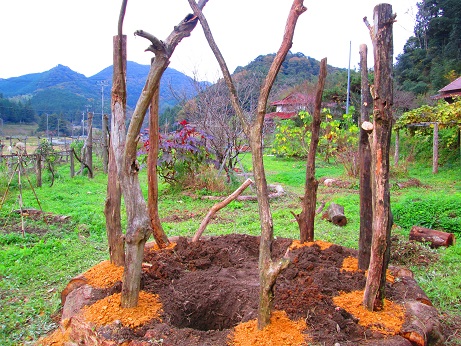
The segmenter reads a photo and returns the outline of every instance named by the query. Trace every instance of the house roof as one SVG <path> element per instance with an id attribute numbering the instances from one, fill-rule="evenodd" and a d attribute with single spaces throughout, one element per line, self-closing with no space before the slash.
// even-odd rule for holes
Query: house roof
<path id="1" fill-rule="evenodd" d="M 461 96 L 461 77 L 460 77 L 455 80 L 444 87 L 444 88 L 440 89 L 438 94 L 431 97 L 433 99 L 445 99 L 457 96 Z"/>
<path id="2" fill-rule="evenodd" d="M 457 92 L 457 91 L 461 92 L 461 77 L 458 78 L 443 88 L 438 91 L 441 92 L 449 92 L 447 93 L 453 92 Z"/>
<path id="3" fill-rule="evenodd" d="M 298 92 L 296 92 L 288 95 L 288 96 L 281 100 L 275 101 L 271 103 L 272 106 L 283 105 L 292 105 L 307 104 L 307 99 L 306 95 L 303 94 Z"/>
<path id="4" fill-rule="evenodd" d="M 273 113 L 268 113 L 265 115 L 265 119 L 269 120 L 270 119 L 278 118 L 283 120 L 292 118 L 296 116 L 297 114 L 297 112 L 271 112 Z"/>

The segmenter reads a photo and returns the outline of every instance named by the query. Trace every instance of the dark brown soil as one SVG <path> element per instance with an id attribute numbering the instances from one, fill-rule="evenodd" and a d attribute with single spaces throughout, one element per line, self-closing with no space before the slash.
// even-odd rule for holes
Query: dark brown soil
<path id="1" fill-rule="evenodd" d="M 137 328 L 124 327 L 120 322 L 99 327 L 98 334 L 119 344 L 132 339 L 132 345 L 160 344 L 165 345 L 227 345 L 234 326 L 256 318 L 258 302 L 258 257 L 259 237 L 233 234 L 219 237 L 214 237 L 194 243 L 180 237 L 175 248 L 158 251 L 146 248 L 142 279 L 143 290 L 159 296 L 162 305 L 161 320 L 154 319 Z M 322 249 L 315 244 L 292 249 L 290 253 L 291 263 L 278 277 L 275 287 L 274 309 L 286 312 L 289 318 L 294 321 L 304 319 L 308 327 L 304 332 L 309 339 L 308 345 L 395 345 L 389 336 L 360 325 L 356 317 L 333 303 L 333 298 L 344 292 L 363 290 L 366 278 L 363 272 L 343 269 L 344 258 L 356 257 L 356 251 L 335 245 Z M 397 304 L 403 303 L 406 293 L 398 283 L 387 282 L 387 298 Z M 292 239 L 277 239 L 273 245 L 273 258 L 281 257 L 292 243 Z"/>

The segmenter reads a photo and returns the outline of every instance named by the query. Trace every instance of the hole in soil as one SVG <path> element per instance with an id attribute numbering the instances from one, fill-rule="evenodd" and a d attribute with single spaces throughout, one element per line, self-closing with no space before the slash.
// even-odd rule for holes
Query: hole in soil
<path id="1" fill-rule="evenodd" d="M 248 275 L 244 280 L 238 279 L 239 274 L 224 278 L 211 275 L 207 277 L 203 276 L 198 277 L 191 273 L 196 279 L 183 286 L 175 282 L 174 294 L 176 299 L 173 306 L 168 307 L 164 305 L 164 310 L 170 317 L 171 324 L 179 328 L 190 328 L 203 331 L 228 329 L 233 327 L 239 323 L 256 317 L 257 301 L 257 284 L 248 281 Z"/>

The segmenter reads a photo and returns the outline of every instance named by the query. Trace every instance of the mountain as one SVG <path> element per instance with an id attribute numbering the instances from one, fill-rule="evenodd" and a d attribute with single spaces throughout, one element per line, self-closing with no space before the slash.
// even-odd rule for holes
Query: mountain
<path id="1" fill-rule="evenodd" d="M 109 114 L 113 68 L 110 66 L 93 76 L 87 77 L 82 74 L 78 73 L 63 65 L 58 65 L 50 70 L 40 73 L 36 73 L 5 79 L 0 79 L 0 94 L 5 98 L 12 98 L 19 101 L 27 101 L 38 114 L 63 114 L 70 122 L 79 120 L 83 111 L 89 110 L 101 114 L 102 95 L 104 98 L 104 113 Z M 172 91 L 182 97 L 191 97 L 195 95 L 193 79 L 171 68 L 167 68 L 162 77 L 160 87 L 160 113 L 169 107 L 174 107 L 178 102 Z M 128 111 L 133 110 L 144 85 L 150 66 L 138 64 L 134 62 L 127 62 L 127 105 Z M 96 126 L 100 117 L 95 117 Z M 104 95 L 100 94 L 103 89 Z"/>

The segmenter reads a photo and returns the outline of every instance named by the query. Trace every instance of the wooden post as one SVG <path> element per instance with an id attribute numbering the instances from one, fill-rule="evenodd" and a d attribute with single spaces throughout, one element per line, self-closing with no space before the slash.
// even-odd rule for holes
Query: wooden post
<path id="1" fill-rule="evenodd" d="M 359 142 L 360 194 L 360 228 L 359 243 L 358 266 L 360 270 L 367 270 L 369 265 L 371 249 L 372 235 L 372 222 L 373 218 L 372 197 L 371 172 L 371 166 L 372 158 L 370 144 L 367 131 L 360 126 Z M 361 92 L 361 125 L 365 122 L 370 122 L 370 111 L 372 103 L 368 78 L 367 57 L 367 45 L 363 43 L 360 47 Z"/>
<path id="2" fill-rule="evenodd" d="M 70 167 L 70 176 L 72 179 L 75 175 L 75 168 L 74 153 L 74 149 L 70 149 Z"/>
<path id="3" fill-rule="evenodd" d="M 394 166 L 398 166 L 399 160 L 399 153 L 400 139 L 399 130 L 396 130 L 395 134 L 395 144 L 394 161 Z"/>
<path id="4" fill-rule="evenodd" d="M 375 73 L 374 86 L 371 91 L 374 102 L 373 118 L 374 124 L 372 136 L 373 208 L 373 219 L 372 224 L 373 236 L 372 240 L 370 262 L 365 289 L 363 303 L 370 312 L 383 309 L 385 291 L 386 273 L 390 256 L 390 234 L 392 223 L 392 216 L 390 206 L 389 169 L 390 143 L 393 119 L 392 110 L 393 96 L 393 25 L 396 16 L 392 14 L 392 6 L 388 4 L 380 4 L 374 7 L 374 24 L 372 28 L 365 17 L 364 21 L 369 29 L 373 44 L 374 58 L 374 69 Z"/>
<path id="5" fill-rule="evenodd" d="M 314 226 L 317 196 L 318 182 L 315 178 L 315 161 L 319 139 L 319 135 L 321 123 L 321 109 L 322 99 L 327 73 L 327 59 L 325 58 L 321 60 L 319 78 L 316 91 L 315 106 L 311 128 L 311 139 L 308 156 L 306 164 L 306 177 L 304 193 L 304 197 L 302 200 L 302 212 L 299 214 L 293 214 L 298 224 L 300 231 L 300 242 L 302 243 L 310 241 L 314 241 Z"/>
<path id="6" fill-rule="evenodd" d="M 41 187 L 42 185 L 42 172 L 41 167 L 42 165 L 41 156 L 40 154 L 36 154 L 36 181 L 37 187 Z"/>
<path id="7" fill-rule="evenodd" d="M 434 128 L 433 137 L 433 164 L 432 173 L 434 174 L 438 173 L 438 156 L 439 158 L 438 151 L 438 141 L 439 137 L 438 130 L 438 123 L 436 122 L 434 123 L 433 124 Z"/>
<path id="8" fill-rule="evenodd" d="M 88 134 L 86 142 L 86 158 L 82 158 L 82 160 L 85 160 L 89 169 L 88 170 L 88 178 L 93 178 L 92 151 L 92 145 L 93 139 L 92 132 L 92 127 L 93 113 L 89 111 L 88 116 L 87 123 L 88 125 L 87 130 L 88 128 Z"/>
<path id="9" fill-rule="evenodd" d="M 102 120 L 102 144 L 101 142 L 102 148 L 102 155 L 103 167 L 103 171 L 106 175 L 108 172 L 108 159 L 109 155 L 108 146 L 108 117 L 105 113 Z"/>
<path id="10" fill-rule="evenodd" d="M 126 92 L 125 88 L 126 76 L 126 35 L 117 35 L 113 37 L 113 77 L 111 108 L 111 127 L 108 150 L 108 180 L 106 194 L 106 199 L 104 212 L 106 219 L 106 232 L 108 240 L 110 260 L 113 264 L 120 266 L 125 266 L 125 247 L 122 230 L 121 221 L 121 187 L 119 182 L 115 151 L 123 149 L 125 137 L 126 101 Z"/>

